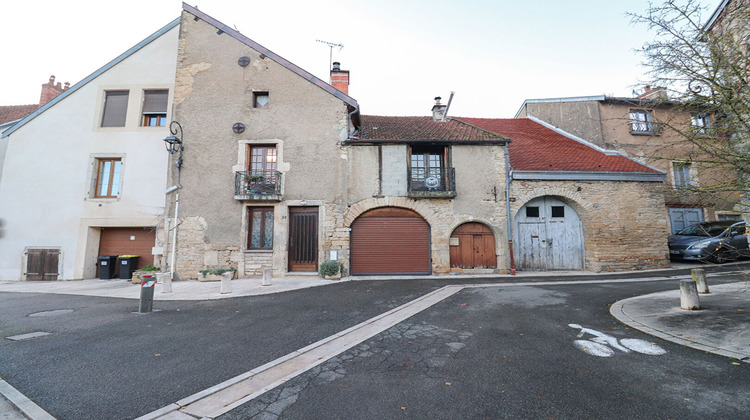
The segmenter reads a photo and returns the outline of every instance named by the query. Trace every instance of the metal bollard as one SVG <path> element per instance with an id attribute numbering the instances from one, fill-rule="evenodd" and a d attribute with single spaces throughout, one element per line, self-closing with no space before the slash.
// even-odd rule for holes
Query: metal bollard
<path id="1" fill-rule="evenodd" d="M 695 281 L 697 286 L 697 292 L 701 294 L 706 294 L 710 293 L 707 283 L 706 277 L 705 270 L 701 268 L 691 269 L 692 277 L 693 281 Z"/>
<path id="2" fill-rule="evenodd" d="M 138 313 L 148 313 L 152 312 L 153 300 L 155 285 L 156 281 L 154 280 L 152 275 L 143 276 L 143 278 L 141 285 L 141 289 L 139 309 Z"/>
<path id="3" fill-rule="evenodd" d="M 700 309 L 699 296 L 698 297 L 696 282 L 692 280 L 680 280 L 680 291 L 681 309 L 686 310 L 696 310 Z"/>
<path id="4" fill-rule="evenodd" d="M 231 279 L 232 279 L 234 273 L 233 271 L 229 271 L 221 274 L 221 279 L 220 292 L 221 294 L 225 294 L 232 293 Z"/>
<path id="5" fill-rule="evenodd" d="M 263 270 L 262 283 L 260 283 L 264 286 L 271 286 L 272 270 L 270 267 L 264 267 Z"/>

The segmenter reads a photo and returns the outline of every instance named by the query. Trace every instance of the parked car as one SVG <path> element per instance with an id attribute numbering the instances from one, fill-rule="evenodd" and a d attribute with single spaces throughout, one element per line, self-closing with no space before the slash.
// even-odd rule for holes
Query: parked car
<path id="1" fill-rule="evenodd" d="M 671 259 L 675 259 L 699 261 L 708 261 L 716 263 L 720 263 L 745 257 L 750 257 L 745 222 L 720 221 L 718 222 L 704 222 L 692 225 L 685 228 L 668 238 L 668 244 Z"/>

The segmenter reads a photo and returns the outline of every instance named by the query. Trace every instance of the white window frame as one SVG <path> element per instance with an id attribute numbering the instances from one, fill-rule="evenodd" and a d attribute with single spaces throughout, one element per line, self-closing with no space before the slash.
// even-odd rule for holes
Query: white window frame
<path id="1" fill-rule="evenodd" d="M 653 120 L 653 115 L 651 111 L 642 109 L 631 109 L 629 112 L 630 122 L 629 122 L 631 134 L 656 134 L 656 126 Z"/>

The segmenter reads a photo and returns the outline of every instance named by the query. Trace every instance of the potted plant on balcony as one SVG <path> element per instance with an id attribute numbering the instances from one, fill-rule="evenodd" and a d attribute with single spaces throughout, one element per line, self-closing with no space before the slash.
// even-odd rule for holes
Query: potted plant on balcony
<path id="1" fill-rule="evenodd" d="M 226 269 L 221 268 L 217 269 L 207 269 L 199 271 L 198 276 L 198 280 L 203 282 L 208 281 L 221 281 L 222 276 L 230 276 L 229 279 L 233 278 L 236 270 L 237 269 L 231 268 Z"/>
<path id="2" fill-rule="evenodd" d="M 327 279 L 333 280 L 337 280 L 341 278 L 344 268 L 343 264 L 341 262 L 332 260 L 321 263 L 319 272 L 321 276 Z"/>

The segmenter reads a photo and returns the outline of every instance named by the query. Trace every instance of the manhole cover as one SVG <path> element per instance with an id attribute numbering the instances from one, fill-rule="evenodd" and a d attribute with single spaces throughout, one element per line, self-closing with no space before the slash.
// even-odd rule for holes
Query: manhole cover
<path id="1" fill-rule="evenodd" d="M 53 310 L 34 313 L 33 313 L 27 316 L 32 317 L 45 317 L 62 315 L 67 314 L 74 312 L 74 310 L 72 309 L 60 309 L 58 310 Z"/>

